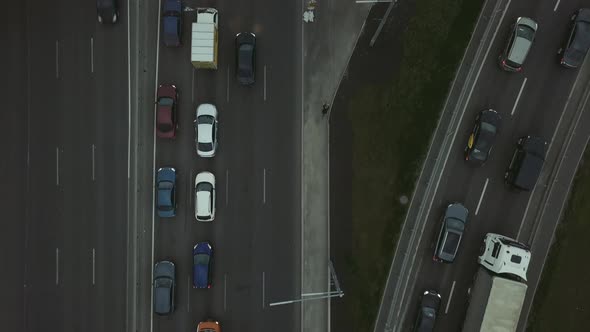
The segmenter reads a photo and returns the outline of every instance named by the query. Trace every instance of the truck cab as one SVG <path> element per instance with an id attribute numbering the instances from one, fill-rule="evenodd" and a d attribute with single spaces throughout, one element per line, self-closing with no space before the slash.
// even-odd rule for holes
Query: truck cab
<path id="1" fill-rule="evenodd" d="M 510 275 L 522 280 L 527 281 L 526 275 L 530 259 L 531 252 L 529 247 L 512 239 L 502 235 L 491 233 L 487 233 L 483 242 L 478 260 L 480 264 L 493 273 L 501 275 Z"/>

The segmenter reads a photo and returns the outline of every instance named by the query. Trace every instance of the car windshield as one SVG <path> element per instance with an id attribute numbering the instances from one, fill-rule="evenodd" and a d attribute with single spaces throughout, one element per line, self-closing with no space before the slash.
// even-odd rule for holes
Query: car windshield
<path id="1" fill-rule="evenodd" d="M 158 101 L 159 105 L 164 106 L 172 106 L 174 102 L 172 98 L 168 97 L 160 97 Z"/>
<path id="2" fill-rule="evenodd" d="M 205 254 L 196 254 L 198 255 L 194 255 L 193 262 L 194 265 L 206 265 L 208 264 L 210 259 L 209 255 Z"/>
<path id="3" fill-rule="evenodd" d="M 199 142 L 198 145 L 198 149 L 199 151 L 208 152 L 213 150 L 213 144 L 211 143 L 205 143 Z"/>
<path id="4" fill-rule="evenodd" d="M 206 182 L 199 182 L 196 187 L 196 190 L 197 192 L 202 191 L 212 191 L 212 186 L 210 183 Z"/>
<path id="5" fill-rule="evenodd" d="M 517 30 L 517 36 L 528 40 L 531 41 L 533 40 L 535 33 L 535 32 L 531 27 L 523 25 L 518 25 Z"/>
<path id="6" fill-rule="evenodd" d="M 212 116 L 206 115 L 202 115 L 197 118 L 197 123 L 200 124 L 212 124 L 214 123 L 214 119 Z"/>

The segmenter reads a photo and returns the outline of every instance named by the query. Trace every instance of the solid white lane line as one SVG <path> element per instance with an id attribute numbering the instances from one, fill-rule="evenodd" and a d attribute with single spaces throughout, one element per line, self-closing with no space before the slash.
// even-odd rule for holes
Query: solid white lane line
<path id="1" fill-rule="evenodd" d="M 195 73 L 195 68 L 193 65 L 192 71 L 192 75 L 191 92 L 191 100 L 194 104 L 194 90 Z"/>
<path id="2" fill-rule="evenodd" d="M 264 91 L 263 97 L 264 101 L 266 101 L 266 97 L 267 93 L 266 94 L 267 81 L 266 76 L 267 78 L 266 72 L 267 74 L 266 68 L 266 64 L 264 67 L 264 87 L 263 91 Z"/>
<path id="3" fill-rule="evenodd" d="M 365 3 L 390 3 L 394 0 L 356 0 L 355 2 L 360 4 Z"/>
<path id="4" fill-rule="evenodd" d="M 265 203 L 266 199 L 266 170 L 264 167 L 263 172 L 263 203 Z"/>
<path id="5" fill-rule="evenodd" d="M 56 185 L 59 186 L 59 147 L 56 147 Z"/>
<path id="6" fill-rule="evenodd" d="M 265 272 L 262 272 L 262 306 L 264 309 L 265 299 Z"/>
<path id="7" fill-rule="evenodd" d="M 225 189 L 225 197 L 226 207 L 228 204 L 228 199 L 229 177 L 229 170 L 226 170 L 226 174 Z"/>
<path id="8" fill-rule="evenodd" d="M 228 273 L 224 274 L 224 297 L 223 306 L 224 312 L 226 311 L 227 297 L 227 274 Z"/>
<path id="9" fill-rule="evenodd" d="M 187 308 L 187 312 L 190 312 L 190 291 L 191 287 L 190 282 L 190 276 L 191 275 L 187 276 Z"/>
<path id="10" fill-rule="evenodd" d="M 56 78 L 59 78 L 59 58 L 58 60 L 59 54 L 59 45 L 57 40 L 56 39 L 55 46 L 55 58 L 56 74 Z"/>
<path id="11" fill-rule="evenodd" d="M 486 178 L 486 179 L 480 198 L 478 204 L 476 208 L 475 215 L 477 215 L 484 196 L 486 191 L 487 186 L 489 181 L 489 178 Z"/>
<path id="12" fill-rule="evenodd" d="M 560 3 L 560 0 L 557 0 L 557 1 L 554 8 L 554 13 L 556 11 Z"/>
<path id="13" fill-rule="evenodd" d="M 230 69 L 228 64 L 227 68 L 226 81 L 226 102 L 229 102 L 229 79 Z"/>
<path id="14" fill-rule="evenodd" d="M 96 148 L 94 144 L 92 144 L 92 180 L 95 181 L 95 148 Z"/>
<path id="15" fill-rule="evenodd" d="M 56 253 L 55 264 L 55 269 L 56 273 L 55 278 L 56 285 L 60 284 L 59 283 L 59 248 L 56 248 L 55 255 Z"/>
<path id="16" fill-rule="evenodd" d="M 155 210 L 152 204 L 151 213 L 151 280 L 153 280 L 155 247 Z M 155 82 L 154 83 L 154 92 L 153 96 L 155 96 L 157 91 L 158 85 L 159 63 L 160 34 L 157 32 L 156 55 Z M 156 140 L 155 127 L 152 131 L 153 150 L 152 161 L 152 184 L 155 183 L 155 178 L 156 174 L 155 170 L 156 164 Z M 149 310 L 150 314 L 150 332 L 153 332 L 153 310 Z M 153 308 L 153 287 L 150 287 L 150 307 Z M 158 17 L 161 15 L 162 1 L 158 0 Z M 155 186 L 152 186 L 152 198 L 151 203 L 155 202 Z M 154 104 L 153 115 L 153 123 L 156 123 L 156 108 Z M 134 311 L 133 316 L 137 315 L 137 310 L 136 306 L 132 306 Z M 157 31 L 160 31 L 160 20 L 158 19 L 157 27 Z M 136 6 L 136 16 L 139 10 Z M 139 27 L 136 20 L 136 29 Z M 129 14 L 130 10 L 127 11 Z M 128 21 L 129 23 L 129 16 Z"/>
<path id="17" fill-rule="evenodd" d="M 90 40 L 91 56 L 91 73 L 95 72 L 94 71 L 94 62 L 93 45 L 93 38 L 92 36 Z"/>
<path id="18" fill-rule="evenodd" d="M 92 248 L 92 285 L 95 285 L 95 248 Z"/>
<path id="19" fill-rule="evenodd" d="M 511 112 L 511 116 L 513 115 L 517 106 L 522 93 L 527 81 L 527 78 L 525 77 L 520 89 L 514 105 Z"/>
<path id="20" fill-rule="evenodd" d="M 456 282 L 457 281 L 453 281 L 452 287 L 450 292 L 449 296 L 445 309 L 445 314 L 447 314 L 454 290 L 454 289 Z"/>

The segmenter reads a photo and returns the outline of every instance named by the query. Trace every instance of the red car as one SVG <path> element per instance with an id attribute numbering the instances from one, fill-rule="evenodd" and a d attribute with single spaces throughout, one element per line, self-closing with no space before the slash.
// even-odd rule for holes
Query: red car
<path id="1" fill-rule="evenodd" d="M 157 136 L 161 138 L 176 138 L 177 122 L 176 108 L 178 97 L 176 86 L 171 84 L 163 84 L 158 87 L 157 94 L 156 130 Z"/>

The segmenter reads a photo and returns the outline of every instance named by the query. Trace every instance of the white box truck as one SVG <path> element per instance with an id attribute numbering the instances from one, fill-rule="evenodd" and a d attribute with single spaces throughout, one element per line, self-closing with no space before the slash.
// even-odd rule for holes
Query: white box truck
<path id="1" fill-rule="evenodd" d="M 212 8 L 198 8 L 195 20 L 192 24 L 191 45 L 191 61 L 194 67 L 198 69 L 217 69 L 218 37 L 218 13 L 216 9 Z"/>
<path id="2" fill-rule="evenodd" d="M 480 265 L 470 292 L 470 298 L 466 316 L 463 326 L 463 332 L 512 332 L 516 331 L 527 289 L 526 280 L 526 274 L 531 255 L 529 247 L 503 235 L 489 233 L 485 236 L 481 251 L 478 261 Z"/>

